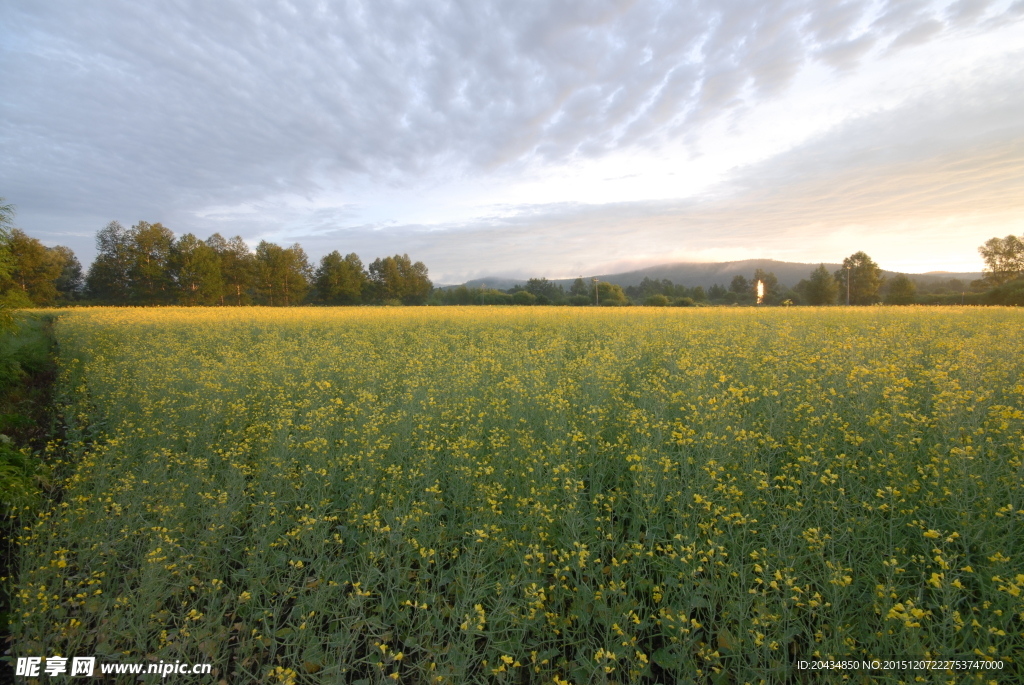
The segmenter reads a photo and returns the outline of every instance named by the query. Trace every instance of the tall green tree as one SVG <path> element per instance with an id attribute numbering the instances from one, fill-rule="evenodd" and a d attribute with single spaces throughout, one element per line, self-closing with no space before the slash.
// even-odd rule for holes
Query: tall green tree
<path id="1" fill-rule="evenodd" d="M 9 276 L 12 265 L 9 247 L 10 230 L 13 226 L 13 220 L 15 213 L 14 205 L 6 202 L 5 198 L 0 197 L 0 282 Z M 0 330 L 11 331 L 15 329 L 15 322 L 10 308 L 0 298 Z"/>
<path id="2" fill-rule="evenodd" d="M 131 298 L 136 301 L 145 304 L 167 303 L 173 299 L 173 286 L 170 261 L 174 237 L 173 233 L 159 222 L 152 224 L 141 220 L 129 230 L 131 262 L 130 278 Z"/>
<path id="3" fill-rule="evenodd" d="M 47 306 L 54 302 L 58 294 L 54 282 L 60 274 L 63 266 L 62 260 L 38 240 L 29 236 L 19 229 L 14 229 L 9 232 L 7 240 L 7 248 L 10 252 L 11 268 L 2 284 L 5 300 L 13 306 Z"/>
<path id="4" fill-rule="evenodd" d="M 9 248 L 10 231 L 13 227 L 13 221 L 15 214 L 15 208 L 13 204 L 6 203 L 5 198 L 0 197 L 0 279 L 5 278 L 9 273 L 12 265 Z"/>
<path id="5" fill-rule="evenodd" d="M 259 303 L 271 306 L 283 305 L 283 286 L 281 282 L 281 275 L 283 271 L 283 250 L 278 245 L 265 241 L 261 241 L 256 249 L 254 257 L 255 292 Z"/>
<path id="6" fill-rule="evenodd" d="M 112 302 L 126 302 L 130 296 L 131 276 L 133 262 L 131 245 L 132 241 L 128 230 L 116 221 L 112 221 L 97 233 L 96 238 L 97 254 L 88 271 L 86 278 L 86 289 L 92 297 Z"/>
<path id="7" fill-rule="evenodd" d="M 215 249 L 189 232 L 181 237 L 173 244 L 170 260 L 171 273 L 177 288 L 177 296 L 180 303 L 188 305 L 209 305 L 221 303 L 224 285 L 220 265 L 219 255 Z"/>
<path id="8" fill-rule="evenodd" d="M 219 234 L 215 234 L 207 240 L 207 244 L 216 251 L 219 257 L 220 266 L 224 287 L 222 303 L 240 306 L 251 302 L 250 294 L 253 288 L 255 275 L 255 258 L 248 246 L 239 235 L 227 241 Z"/>
<path id="9" fill-rule="evenodd" d="M 313 274 L 313 270 L 309 262 L 307 254 L 299 244 L 295 243 L 291 247 L 283 249 L 284 257 L 285 277 L 283 281 L 283 291 L 285 306 L 301 305 L 309 289 Z"/>
<path id="10" fill-rule="evenodd" d="M 569 294 L 574 297 L 581 296 L 591 296 L 591 289 L 582 277 L 578 277 L 573 283 L 570 289 Z"/>
<path id="11" fill-rule="evenodd" d="M 834 272 L 834 277 L 839 286 L 839 298 L 843 301 L 848 291 L 850 295 L 850 305 L 867 305 L 876 303 L 881 301 L 879 291 L 884 281 L 881 268 L 863 251 L 859 251 L 843 260 L 842 268 Z"/>
<path id="12" fill-rule="evenodd" d="M 738 295 L 748 295 L 751 291 L 752 285 L 743 275 L 735 275 L 732 280 L 729 287 L 729 291 L 736 293 Z"/>
<path id="13" fill-rule="evenodd" d="M 432 284 L 428 276 L 427 267 L 421 262 L 412 263 L 407 254 L 375 259 L 369 268 L 369 278 L 375 298 L 379 301 L 400 300 L 403 304 L 412 305 L 424 304 L 432 291 Z"/>
<path id="14" fill-rule="evenodd" d="M 5 198 L 0 197 L 0 281 L 8 278 L 12 267 L 12 261 L 9 247 L 10 231 L 13 227 L 13 220 L 15 213 L 14 205 L 6 202 Z M 11 331 L 17 329 L 10 307 L 0 299 L 0 330 Z"/>
<path id="15" fill-rule="evenodd" d="M 0 196 L 0 230 L 8 230 L 13 227 L 13 220 L 16 210 L 14 205 L 6 202 L 6 198 Z"/>
<path id="16" fill-rule="evenodd" d="M 84 279 L 82 267 L 77 257 L 70 248 L 58 245 L 50 249 L 62 263 L 61 272 L 54 283 L 58 293 L 58 299 L 68 301 L 77 299 L 81 296 L 84 286 Z"/>
<path id="17" fill-rule="evenodd" d="M 259 302 L 273 306 L 288 306 L 300 304 L 308 291 L 311 274 L 307 256 L 299 244 L 284 248 L 262 240 L 255 252 L 255 282 Z"/>
<path id="18" fill-rule="evenodd" d="M 530 278 L 525 285 L 525 290 L 529 292 L 538 298 L 545 298 L 549 302 L 557 302 L 563 300 L 565 295 L 563 288 L 560 285 L 548 280 L 547 278 Z"/>
<path id="19" fill-rule="evenodd" d="M 822 263 L 821 265 L 810 274 L 809 279 L 802 280 L 795 288 L 807 305 L 817 306 L 836 305 L 839 293 L 839 285 L 834 277 Z"/>
<path id="20" fill-rule="evenodd" d="M 887 283 L 887 292 L 885 298 L 886 304 L 901 305 L 912 304 L 916 290 L 916 284 L 906 274 L 898 274 Z"/>
<path id="21" fill-rule="evenodd" d="M 622 306 L 629 305 L 630 301 L 623 290 L 619 285 L 603 281 L 597 282 L 598 293 L 597 293 L 600 306 Z"/>
<path id="22" fill-rule="evenodd" d="M 353 252 L 343 258 L 339 251 L 334 251 L 322 258 L 315 274 L 316 299 L 326 304 L 341 305 L 354 305 L 360 302 L 368 277 L 358 256 Z"/>
<path id="23" fill-rule="evenodd" d="M 756 295 L 756 285 L 758 281 L 761 281 L 764 287 L 764 295 L 763 304 L 775 305 L 781 303 L 783 290 L 775 274 L 771 272 L 758 268 L 755 271 L 751 286 Z"/>
<path id="24" fill-rule="evenodd" d="M 638 285 L 631 285 L 624 288 L 626 295 L 635 302 L 647 302 L 652 296 L 661 295 L 669 299 L 691 297 L 691 292 L 684 285 L 675 285 L 670 279 L 653 279 L 645 277 Z"/>
<path id="25" fill-rule="evenodd" d="M 985 283 L 992 286 L 998 286 L 1016 278 L 1024 273 L 1024 239 L 1009 235 L 1004 238 L 993 237 L 978 249 L 985 263 Z"/>

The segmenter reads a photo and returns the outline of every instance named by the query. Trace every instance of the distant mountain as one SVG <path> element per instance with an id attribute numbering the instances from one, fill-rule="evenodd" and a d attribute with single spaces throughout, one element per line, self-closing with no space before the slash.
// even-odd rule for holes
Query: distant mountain
<path id="1" fill-rule="evenodd" d="M 485 277 L 468 281 L 464 284 L 469 288 L 477 288 L 484 286 L 487 288 L 499 290 L 507 290 L 517 285 L 525 285 L 526 279 L 519 279 L 492 277 L 490 278 Z M 458 287 L 457 285 L 450 287 Z"/>
<path id="2" fill-rule="evenodd" d="M 645 277 L 654 280 L 668 279 L 677 285 L 683 285 L 689 288 L 701 286 L 707 289 L 716 283 L 727 287 L 735 275 L 742 275 L 750 279 L 758 268 L 774 273 L 781 283 L 790 287 L 795 286 L 800 280 L 808 277 L 819 264 L 788 262 L 766 259 L 753 259 L 732 262 L 712 263 L 677 263 L 660 265 L 623 273 L 596 275 L 598 279 L 625 287 L 641 283 Z M 983 277 L 981 272 L 962 273 L 958 272 L 930 272 L 921 274 L 907 274 L 921 284 L 960 278 L 967 282 Z M 495 278 L 476 278 L 465 283 L 466 287 L 475 288 L 485 285 L 489 288 L 505 290 L 526 283 L 525 279 Z M 565 279 L 550 279 L 567 287 L 571 286 L 575 278 Z M 826 267 L 831 273 L 842 267 L 840 263 L 825 263 Z M 885 277 L 890 278 L 899 272 L 883 271 Z M 595 276 L 587 275 L 584 279 L 588 281 Z"/>
<path id="3" fill-rule="evenodd" d="M 645 278 L 670 280 L 674 283 L 688 287 L 702 286 L 706 289 L 717 283 L 727 287 L 734 276 L 739 275 L 751 278 L 757 268 L 774 273 L 781 283 L 792 286 L 809 275 L 819 265 L 777 261 L 768 259 L 754 259 L 731 262 L 715 263 L 681 263 L 661 265 L 626 273 L 597 276 L 600 280 L 604 280 L 624 286 L 637 285 Z M 824 264 L 830 272 L 840 268 L 840 264 Z"/>

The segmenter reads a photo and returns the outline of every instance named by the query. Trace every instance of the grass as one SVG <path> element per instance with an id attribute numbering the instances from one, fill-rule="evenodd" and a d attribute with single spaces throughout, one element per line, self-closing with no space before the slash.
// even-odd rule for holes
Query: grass
<path id="1" fill-rule="evenodd" d="M 53 316 L 20 313 L 12 322 L 14 327 L 0 331 L 0 541 L 0 631 L 6 632 L 8 627 L 10 600 L 10 577 L 14 571 L 11 538 L 20 518 L 41 502 L 49 471 L 36 454 L 45 446 L 50 426 L 47 408 L 50 403 L 50 387 L 54 376 L 52 324 Z"/>
<path id="2" fill-rule="evenodd" d="M 93 309 L 67 313 L 57 327 L 61 358 L 60 396 L 68 440 L 51 448 L 62 493 L 20 536 L 22 567 L 14 633 L 17 655 L 96 655 L 103 660 L 211 661 L 225 682 L 552 683 L 798 682 L 797 659 L 968 656 L 1005 661 L 1003 672 L 917 673 L 932 682 L 1017 682 L 1024 645 L 1024 500 L 1024 319 L 1013 309 L 584 310 L 358 309 Z"/>

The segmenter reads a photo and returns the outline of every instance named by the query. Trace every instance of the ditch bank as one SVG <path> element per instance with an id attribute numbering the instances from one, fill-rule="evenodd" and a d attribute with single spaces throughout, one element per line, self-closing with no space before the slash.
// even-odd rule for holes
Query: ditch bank
<path id="1" fill-rule="evenodd" d="M 12 326 L 0 332 L 0 635 L 3 641 L 0 671 L 0 684 L 14 683 L 13 669 L 9 663 L 12 645 L 10 613 L 15 581 L 18 575 L 16 534 L 20 523 L 33 514 L 48 497 L 54 496 L 47 454 L 61 434 L 57 413 L 53 410 L 54 386 L 57 376 L 55 328 L 56 313 L 16 313 Z"/>

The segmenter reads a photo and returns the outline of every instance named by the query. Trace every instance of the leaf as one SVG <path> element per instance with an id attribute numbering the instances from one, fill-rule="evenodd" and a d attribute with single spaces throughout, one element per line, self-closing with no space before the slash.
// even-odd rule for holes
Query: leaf
<path id="1" fill-rule="evenodd" d="M 663 647 L 655 651 L 652 655 L 652 660 L 659 666 L 668 670 L 678 669 L 681 665 L 681 661 L 679 656 L 672 647 Z"/>
<path id="2" fill-rule="evenodd" d="M 706 598 L 702 596 L 694 596 L 690 602 L 690 608 L 710 608 L 710 604 Z"/>
<path id="3" fill-rule="evenodd" d="M 726 650 L 731 650 L 735 648 L 737 644 L 736 638 L 732 636 L 730 632 L 724 628 L 718 632 L 718 643 L 719 649 Z"/>
<path id="4" fill-rule="evenodd" d="M 577 666 L 571 673 L 571 681 L 578 683 L 585 683 L 591 680 L 592 669 L 589 669 L 585 666 Z"/>

